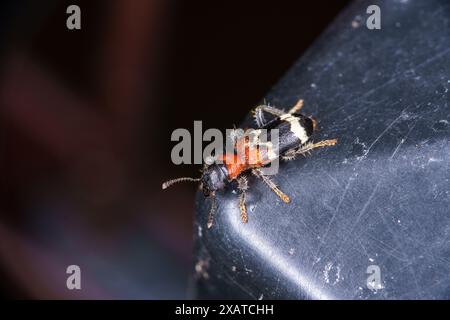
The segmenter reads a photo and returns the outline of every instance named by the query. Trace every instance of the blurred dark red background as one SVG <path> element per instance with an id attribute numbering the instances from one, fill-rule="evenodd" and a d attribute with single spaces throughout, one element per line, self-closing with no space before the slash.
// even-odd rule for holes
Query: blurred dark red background
<path id="1" fill-rule="evenodd" d="M 348 1 L 167 1 L 145 0 L 48 1 L 14 0 L 0 3 L 0 137 L 1 157 L 0 258 L 1 294 L 8 298 L 126 298 L 153 299 L 190 297 L 189 278 L 192 269 L 191 240 L 195 185 L 180 185 L 169 191 L 161 192 L 161 181 L 182 175 L 197 176 L 199 168 L 195 166 L 175 166 L 170 161 L 171 131 L 180 127 L 192 130 L 194 120 L 202 120 L 204 128 L 229 128 L 238 123 L 307 48 Z M 66 267 L 72 264 L 80 265 L 82 272 L 82 290 L 69 291 L 66 287 Z M 82 29 L 75 31 L 66 29 L 66 7 L 72 4 L 80 5 Z"/>

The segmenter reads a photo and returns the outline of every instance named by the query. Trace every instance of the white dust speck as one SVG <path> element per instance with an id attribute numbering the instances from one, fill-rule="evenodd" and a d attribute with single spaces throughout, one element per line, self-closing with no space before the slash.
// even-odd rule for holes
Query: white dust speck
<path id="1" fill-rule="evenodd" d="M 358 16 L 355 16 L 351 23 L 352 28 L 357 28 L 361 26 L 362 21 L 362 17 L 360 15 L 356 15 Z"/>
<path id="2" fill-rule="evenodd" d="M 195 271 L 197 276 L 206 280 L 209 279 L 209 275 L 207 271 L 209 267 L 209 263 L 207 260 L 201 259 L 196 263 L 195 267 Z"/>
<path id="3" fill-rule="evenodd" d="M 292 255 L 290 256 L 294 255 L 295 251 L 294 247 L 293 249 L 292 247 L 291 249 L 289 249 L 288 253 L 290 254 L 288 255 Z"/>

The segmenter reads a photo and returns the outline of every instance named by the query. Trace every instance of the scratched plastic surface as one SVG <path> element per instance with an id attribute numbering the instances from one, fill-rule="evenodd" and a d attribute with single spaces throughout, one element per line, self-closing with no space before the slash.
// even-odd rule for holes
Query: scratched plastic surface
<path id="1" fill-rule="evenodd" d="M 197 195 L 197 216 L 195 224 L 194 298 L 304 299 L 450 299 L 450 1 L 441 0 L 357 1 L 343 11 L 326 31 L 265 98 L 271 104 L 287 108 L 299 98 L 305 99 L 304 113 L 318 118 L 320 130 L 314 139 L 339 138 L 338 146 L 316 151 L 310 156 L 282 164 L 279 174 L 273 178 L 292 199 L 292 204 L 284 204 L 261 182 L 251 177 L 247 203 L 250 221 L 245 225 L 240 222 L 237 195 L 232 187 L 219 194 L 217 212 L 213 229 L 205 228 L 210 203 Z M 382 30 L 370 31 L 365 26 L 366 9 L 371 3 L 381 6 Z M 367 268 L 372 265 L 379 266 L 381 282 L 376 290 L 369 290 Z"/>

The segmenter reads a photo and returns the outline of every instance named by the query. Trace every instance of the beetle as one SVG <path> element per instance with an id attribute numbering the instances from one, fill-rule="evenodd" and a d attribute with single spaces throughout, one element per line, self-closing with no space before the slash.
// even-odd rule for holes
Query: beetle
<path id="1" fill-rule="evenodd" d="M 205 196 L 211 199 L 211 207 L 206 227 L 211 228 L 216 207 L 215 193 L 223 189 L 230 183 L 236 181 L 240 192 L 239 197 L 239 206 L 242 223 L 248 223 L 248 217 L 245 202 L 248 185 L 248 173 L 252 174 L 263 181 L 283 202 L 290 203 L 290 198 L 261 170 L 276 159 L 289 160 L 295 159 L 297 155 L 303 155 L 316 148 L 337 145 L 337 139 L 324 140 L 317 143 L 311 142 L 311 138 L 317 127 L 317 122 L 312 118 L 299 113 L 305 102 L 301 99 L 287 112 L 265 104 L 256 107 L 253 113 L 257 128 L 249 135 L 235 137 L 233 152 L 227 152 L 214 158 L 213 163 L 205 164 L 200 178 L 183 177 L 167 181 L 162 184 L 162 189 L 165 189 L 176 183 L 186 181 L 200 182 L 200 186 Z M 272 130 L 278 130 L 278 143 L 276 147 L 272 144 L 265 144 L 266 148 L 262 148 L 260 140 L 261 129 Z M 237 159 L 239 150 L 243 150 L 243 162 Z M 272 115 L 272 120 L 266 121 L 264 113 Z"/>

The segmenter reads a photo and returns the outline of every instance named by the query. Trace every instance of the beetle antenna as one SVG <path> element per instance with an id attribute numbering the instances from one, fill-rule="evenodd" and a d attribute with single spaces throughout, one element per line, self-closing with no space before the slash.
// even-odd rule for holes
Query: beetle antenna
<path id="1" fill-rule="evenodd" d="M 190 182 L 196 182 L 201 180 L 200 178 L 182 177 L 180 178 L 169 180 L 167 181 L 162 184 L 162 189 L 166 189 L 174 184 L 181 182 L 189 181 Z"/>

